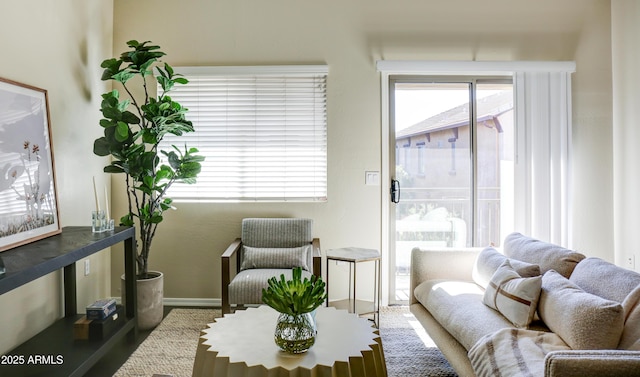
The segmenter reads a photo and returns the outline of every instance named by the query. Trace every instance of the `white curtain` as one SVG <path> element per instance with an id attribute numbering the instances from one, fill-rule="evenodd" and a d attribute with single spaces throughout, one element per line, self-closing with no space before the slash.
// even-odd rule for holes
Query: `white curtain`
<path id="1" fill-rule="evenodd" d="M 539 239 L 569 247 L 570 224 L 571 152 L 571 74 L 571 70 L 550 72 L 538 71 L 516 72 L 514 76 L 514 87 L 516 106 L 517 138 L 515 193 L 515 229 L 522 233 Z"/>

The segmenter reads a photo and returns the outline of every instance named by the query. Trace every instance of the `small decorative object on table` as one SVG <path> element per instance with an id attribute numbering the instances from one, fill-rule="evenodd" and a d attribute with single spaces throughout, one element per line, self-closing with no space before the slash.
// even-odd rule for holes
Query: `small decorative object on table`
<path id="1" fill-rule="evenodd" d="M 292 280 L 286 280 L 284 273 L 280 277 L 280 281 L 273 277 L 268 280 L 268 288 L 262 290 L 262 301 L 280 313 L 278 319 L 274 336 L 275 342 L 282 350 L 291 353 L 304 353 L 315 343 L 316 331 L 315 321 L 312 315 L 313 311 L 322 304 L 326 298 L 325 284 L 320 277 L 312 276 L 310 281 L 307 277 L 302 280 L 302 270 L 300 266 L 292 269 Z"/>
<path id="2" fill-rule="evenodd" d="M 91 320 L 95 319 L 100 320 L 104 319 L 108 317 L 116 311 L 116 301 L 113 299 L 102 299 L 104 300 L 99 300 L 90 305 L 86 307 L 86 317 Z"/>
<path id="3" fill-rule="evenodd" d="M 92 211 L 92 233 L 100 233 L 108 231 L 113 231 L 115 228 L 115 224 L 114 220 L 110 218 L 108 195 L 107 190 L 105 186 L 105 210 L 101 209 L 97 191 L 96 187 L 95 176 L 93 182 L 95 205 L 96 205 L 95 211 Z"/>

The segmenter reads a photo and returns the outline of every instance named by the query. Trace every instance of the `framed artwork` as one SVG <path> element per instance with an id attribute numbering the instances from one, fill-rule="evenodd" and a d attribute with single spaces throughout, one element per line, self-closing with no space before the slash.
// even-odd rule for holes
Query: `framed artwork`
<path id="1" fill-rule="evenodd" d="M 48 104 L 47 91 L 27 85 L 0 78 L 0 252 L 17 246 L 60 233 L 61 229 L 59 219 Z"/>

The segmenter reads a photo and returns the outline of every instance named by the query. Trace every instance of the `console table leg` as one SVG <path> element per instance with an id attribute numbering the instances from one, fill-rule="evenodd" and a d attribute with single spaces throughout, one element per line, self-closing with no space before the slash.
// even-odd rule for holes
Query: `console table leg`
<path id="1" fill-rule="evenodd" d="M 131 238 L 124 241 L 125 250 L 125 256 L 124 260 L 125 264 L 124 268 L 125 270 L 125 279 L 126 301 L 125 305 L 126 315 L 127 318 L 134 318 L 137 314 L 137 298 L 136 269 L 135 239 L 136 238 Z"/>
<path id="2" fill-rule="evenodd" d="M 65 266 L 63 271 L 64 293 L 64 313 L 65 317 L 71 317 L 77 315 L 77 307 L 76 284 L 76 266 L 74 262 L 72 264 Z"/>

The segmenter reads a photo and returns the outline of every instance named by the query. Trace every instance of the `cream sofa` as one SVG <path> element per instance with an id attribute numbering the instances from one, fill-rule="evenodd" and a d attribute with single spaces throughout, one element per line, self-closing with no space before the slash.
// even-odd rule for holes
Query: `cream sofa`
<path id="1" fill-rule="evenodd" d="M 560 376 L 564 377 L 605 376 L 640 376 L 640 274 L 614 265 L 597 258 L 586 258 L 583 254 L 514 233 L 507 237 L 500 251 L 490 247 L 483 249 L 453 249 L 429 250 L 417 248 L 412 249 L 410 309 L 460 376 Z"/>

